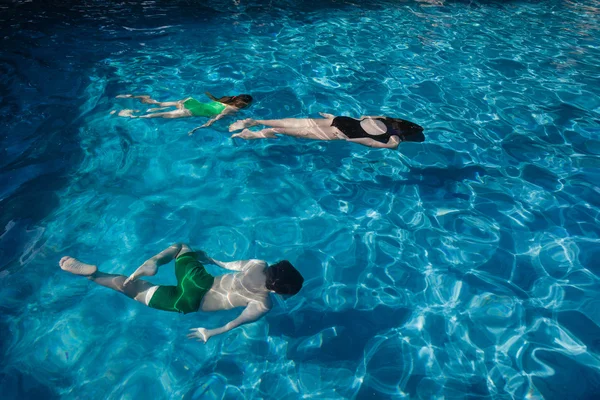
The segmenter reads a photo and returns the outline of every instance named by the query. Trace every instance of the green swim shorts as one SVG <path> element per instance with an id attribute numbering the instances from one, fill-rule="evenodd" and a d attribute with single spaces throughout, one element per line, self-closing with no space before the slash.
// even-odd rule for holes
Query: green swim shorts
<path id="1" fill-rule="evenodd" d="M 192 98 L 190 98 L 183 103 L 183 105 L 193 116 L 210 117 L 216 116 L 220 114 L 226 107 L 226 105 L 222 103 L 214 101 L 207 103 L 202 103 Z"/>
<path id="2" fill-rule="evenodd" d="M 204 296 L 210 289 L 214 281 L 214 277 L 207 272 L 204 267 L 197 259 L 197 254 L 194 252 L 188 252 L 178 257 L 175 262 L 175 272 L 177 280 L 177 286 L 159 286 L 153 295 L 148 305 L 150 307 L 161 310 L 179 312 L 185 314 L 198 311 L 201 302 Z"/>

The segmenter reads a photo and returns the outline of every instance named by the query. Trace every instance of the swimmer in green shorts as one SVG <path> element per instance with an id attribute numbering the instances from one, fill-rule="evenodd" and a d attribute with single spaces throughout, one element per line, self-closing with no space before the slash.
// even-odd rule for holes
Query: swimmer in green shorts
<path id="1" fill-rule="evenodd" d="M 229 262 L 223 262 L 212 259 L 203 252 L 195 252 L 186 244 L 175 244 L 147 260 L 129 277 L 101 272 L 95 265 L 86 264 L 72 257 L 65 256 L 59 261 L 60 268 L 76 275 L 84 276 L 98 284 L 120 292 L 133 299 L 152 308 L 186 314 L 198 311 L 209 312 L 245 307 L 238 317 L 221 327 L 215 329 L 197 328 L 191 329 L 188 337 L 205 343 L 212 337 L 226 332 L 244 324 L 255 322 L 271 310 L 273 304 L 268 294 L 275 293 L 285 296 L 290 296 L 299 292 L 304 282 L 302 275 L 287 261 L 281 261 L 270 266 L 264 261 L 254 259 Z M 175 258 L 176 286 L 158 286 L 138 278 L 156 275 L 159 266 L 169 263 Z M 203 263 L 212 264 L 235 272 L 214 277 L 205 270 Z"/>
<path id="2" fill-rule="evenodd" d="M 146 95 L 134 95 L 128 94 L 115 96 L 118 98 L 132 98 L 140 100 L 143 104 L 151 104 L 159 106 L 147 110 L 147 114 L 137 116 L 132 113 L 139 112 L 139 110 L 123 109 L 117 114 L 122 117 L 139 118 L 164 118 L 205 117 L 212 118 L 199 128 L 207 127 L 227 115 L 233 114 L 241 109 L 249 106 L 252 101 L 252 96 L 245 94 L 216 98 L 208 92 L 204 93 L 212 100 L 207 103 L 203 103 L 190 97 L 182 100 L 167 102 L 159 102 Z M 175 110 L 159 112 L 168 108 L 175 108 Z"/>

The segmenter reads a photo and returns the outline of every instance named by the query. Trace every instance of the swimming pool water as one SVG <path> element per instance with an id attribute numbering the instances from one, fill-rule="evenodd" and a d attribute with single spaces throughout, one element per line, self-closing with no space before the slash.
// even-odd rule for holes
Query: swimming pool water
<path id="1" fill-rule="evenodd" d="M 0 152 L 0 393 L 7 399 L 69 398 L 76 399 L 272 399 L 529 398 L 568 399 L 593 398 L 600 390 L 600 226 L 600 117 L 600 1 L 315 1 L 107 2 L 98 0 L 70 4 L 35 1 L 1 4 L 0 111 L 2 128 Z M 307 281 L 300 295 L 277 304 L 267 318 L 201 344 L 185 338 L 189 327 L 218 327 L 237 313 L 176 315 L 153 310 L 57 268 L 59 258 L 68 254 L 97 265 L 105 272 L 129 274 L 148 257 L 174 242 L 187 242 L 219 259 L 263 258 L 271 262 L 287 258 L 302 271 Z M 256 102 L 238 117 L 317 117 L 319 111 L 353 116 L 385 115 L 409 119 L 425 127 L 426 142 L 402 144 L 399 151 L 376 150 L 351 144 L 304 141 L 285 137 L 269 141 L 230 140 L 227 126 L 235 117 L 186 136 L 204 120 L 129 120 L 109 114 L 112 110 L 149 107 L 115 95 L 126 93 L 148 94 L 163 101 L 201 95 L 206 89 L 217 95 L 251 93 Z M 173 283 L 172 267 L 164 266 L 153 282 Z"/>

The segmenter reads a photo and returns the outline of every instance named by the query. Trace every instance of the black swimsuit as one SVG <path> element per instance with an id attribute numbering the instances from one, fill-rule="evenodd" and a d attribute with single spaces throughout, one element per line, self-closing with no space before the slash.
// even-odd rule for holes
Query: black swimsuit
<path id="1" fill-rule="evenodd" d="M 424 141 L 424 136 L 422 133 L 423 128 L 411 122 L 399 119 L 377 118 L 372 119 L 380 121 L 386 126 L 386 132 L 380 135 L 371 135 L 364 130 L 361 125 L 361 120 L 343 116 L 339 116 L 334 118 L 331 125 L 338 129 L 350 139 L 365 138 L 369 138 L 382 143 L 387 143 L 392 136 L 398 136 L 401 141 L 411 141 L 420 142 Z M 395 121 L 397 126 L 392 125 L 391 121 Z M 399 127 L 399 123 L 403 125 Z"/>

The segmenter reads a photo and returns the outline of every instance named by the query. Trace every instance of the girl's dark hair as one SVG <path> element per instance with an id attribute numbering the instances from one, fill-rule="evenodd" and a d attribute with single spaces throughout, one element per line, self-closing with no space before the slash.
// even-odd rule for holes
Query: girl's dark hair
<path id="1" fill-rule="evenodd" d="M 303 285 L 304 279 L 298 270 L 288 261 L 284 260 L 270 266 L 264 271 L 267 277 L 266 282 L 266 288 L 274 291 L 279 294 L 293 295 L 299 292 Z"/>
<path id="2" fill-rule="evenodd" d="M 393 134 L 398 135 L 403 141 L 422 142 L 426 139 L 423 133 L 424 128 L 416 124 L 409 121 L 397 118 L 385 118 L 387 125 L 391 126 L 394 132 Z"/>
<path id="3" fill-rule="evenodd" d="M 252 96 L 245 94 L 234 96 L 224 96 L 220 98 L 216 98 L 210 92 L 204 92 L 211 100 L 219 102 L 227 105 L 231 105 L 238 108 L 244 108 L 250 105 L 253 99 Z"/>

